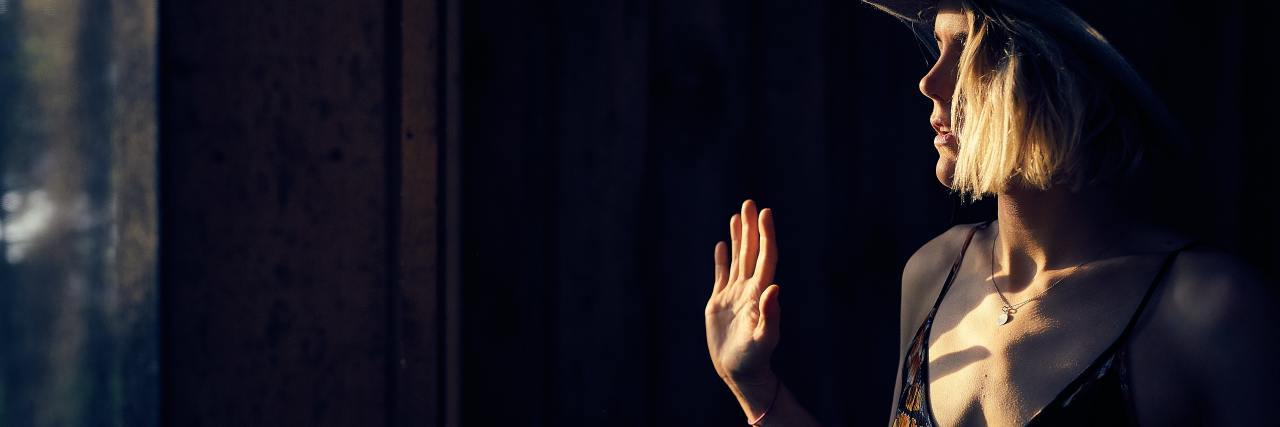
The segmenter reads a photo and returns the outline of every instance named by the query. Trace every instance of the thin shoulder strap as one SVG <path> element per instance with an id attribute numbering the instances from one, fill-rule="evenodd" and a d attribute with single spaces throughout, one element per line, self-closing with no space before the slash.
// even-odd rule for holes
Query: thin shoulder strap
<path id="1" fill-rule="evenodd" d="M 1194 246 L 1197 242 L 1193 240 L 1168 253 L 1164 258 L 1160 267 L 1139 304 L 1119 338 L 1116 344 L 1127 341 L 1128 337 L 1141 318 L 1152 296 L 1164 281 L 1167 275 L 1178 255 L 1187 248 Z"/>
<path id="2" fill-rule="evenodd" d="M 944 296 L 948 291 L 959 271 L 965 254 L 973 238 L 977 231 L 988 227 L 991 223 L 991 220 L 983 223 L 978 224 L 971 228 L 961 249 L 956 257 L 945 281 L 930 313 L 930 318 L 937 311 Z"/>

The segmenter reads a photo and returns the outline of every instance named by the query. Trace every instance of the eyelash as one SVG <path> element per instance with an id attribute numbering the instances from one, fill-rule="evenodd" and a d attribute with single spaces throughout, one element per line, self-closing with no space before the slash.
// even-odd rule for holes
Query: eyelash
<path id="1" fill-rule="evenodd" d="M 962 48 L 964 47 L 965 41 L 967 38 L 965 35 L 961 34 L 953 38 L 952 43 L 958 44 Z M 942 49 L 942 42 L 940 38 L 935 37 L 935 41 L 938 49 L 940 52 Z"/>

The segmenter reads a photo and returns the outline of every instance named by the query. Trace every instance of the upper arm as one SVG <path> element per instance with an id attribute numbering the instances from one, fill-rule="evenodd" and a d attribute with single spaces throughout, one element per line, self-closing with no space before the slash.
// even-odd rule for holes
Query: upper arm
<path id="1" fill-rule="evenodd" d="M 898 397 L 901 392 L 902 364 L 907 344 L 931 307 L 932 297 L 936 297 L 945 278 L 945 274 L 960 247 L 970 226 L 966 225 L 957 225 L 926 243 L 909 258 L 902 272 L 900 322 L 900 350 L 896 375 L 893 380 L 895 385 L 890 415 L 891 420 L 895 413 Z"/>
<path id="2" fill-rule="evenodd" d="M 1204 404 L 1205 419 L 1226 425 L 1244 425 L 1258 423 L 1256 416 L 1280 398 L 1276 387 L 1280 385 L 1276 361 L 1275 311 L 1280 308 L 1274 293 L 1260 277 L 1233 257 L 1222 253 L 1206 252 L 1189 252 L 1180 257 L 1171 272 L 1169 299 L 1168 333 L 1176 341 L 1185 366 L 1192 367 L 1193 395 Z"/>
<path id="3" fill-rule="evenodd" d="M 919 325 L 932 307 L 933 300 L 939 293 L 947 272 L 958 253 L 971 225 L 957 225 L 926 243 L 910 257 L 903 269 L 901 289 L 900 326 L 900 350 L 904 351 Z"/>

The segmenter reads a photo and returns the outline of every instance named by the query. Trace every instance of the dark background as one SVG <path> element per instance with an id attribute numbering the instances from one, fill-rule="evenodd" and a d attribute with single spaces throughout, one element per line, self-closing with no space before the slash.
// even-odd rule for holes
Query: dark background
<path id="1" fill-rule="evenodd" d="M 741 425 L 744 416 L 707 359 L 701 312 L 711 289 L 713 244 L 727 238 L 727 221 L 746 197 L 777 211 L 784 327 L 773 367 L 819 420 L 836 425 L 884 424 L 896 369 L 900 270 L 911 252 L 952 224 L 987 219 L 991 206 L 962 206 L 935 182 L 927 100 L 915 89 L 929 62 L 905 26 L 857 1 L 368 0 L 191 0 L 160 3 L 158 48 L 161 420 L 164 425 L 463 425 Z M 1239 253 L 1266 273 L 1277 273 L 1272 137 L 1277 92 L 1267 58 L 1276 38 L 1266 26 L 1278 10 L 1272 2 L 1073 2 L 1165 97 L 1199 152 L 1193 173 L 1206 177 L 1205 191 L 1185 195 L 1185 215 L 1199 210 L 1210 240 Z"/>
<path id="2" fill-rule="evenodd" d="M 885 422 L 896 369 L 900 272 L 907 258 L 923 243 L 953 224 L 992 217 L 990 205 L 961 208 L 934 179 L 928 102 L 915 88 L 928 66 L 925 54 L 902 23 L 855 1 L 547 1 L 476 0 L 463 9 L 464 273 L 463 419 L 478 426 L 511 422 L 556 425 L 734 425 L 744 421 L 737 403 L 716 376 L 706 353 L 701 312 L 711 289 L 713 243 L 728 238 L 728 219 L 746 197 L 776 211 L 781 257 L 777 280 L 782 286 L 783 338 L 773 365 L 803 404 L 826 423 L 873 426 Z M 1272 2 L 1225 3 L 1069 1 L 1127 56 L 1167 102 L 1195 145 L 1208 192 L 1184 195 L 1185 209 L 1208 211 L 1201 221 L 1213 241 L 1236 251 L 1267 272 L 1276 274 L 1274 179 L 1276 94 L 1267 53 L 1277 39 L 1265 26 L 1277 10 Z"/>

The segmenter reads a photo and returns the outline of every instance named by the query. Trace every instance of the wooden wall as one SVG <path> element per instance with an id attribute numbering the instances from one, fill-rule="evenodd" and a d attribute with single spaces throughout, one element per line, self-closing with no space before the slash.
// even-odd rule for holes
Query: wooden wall
<path id="1" fill-rule="evenodd" d="M 160 15 L 161 231 L 163 418 L 165 425 L 429 425 L 442 421 L 443 331 L 437 256 L 440 232 L 438 155 L 441 138 L 441 13 L 446 6 L 433 0 L 340 1 L 199 1 L 163 2 Z"/>

